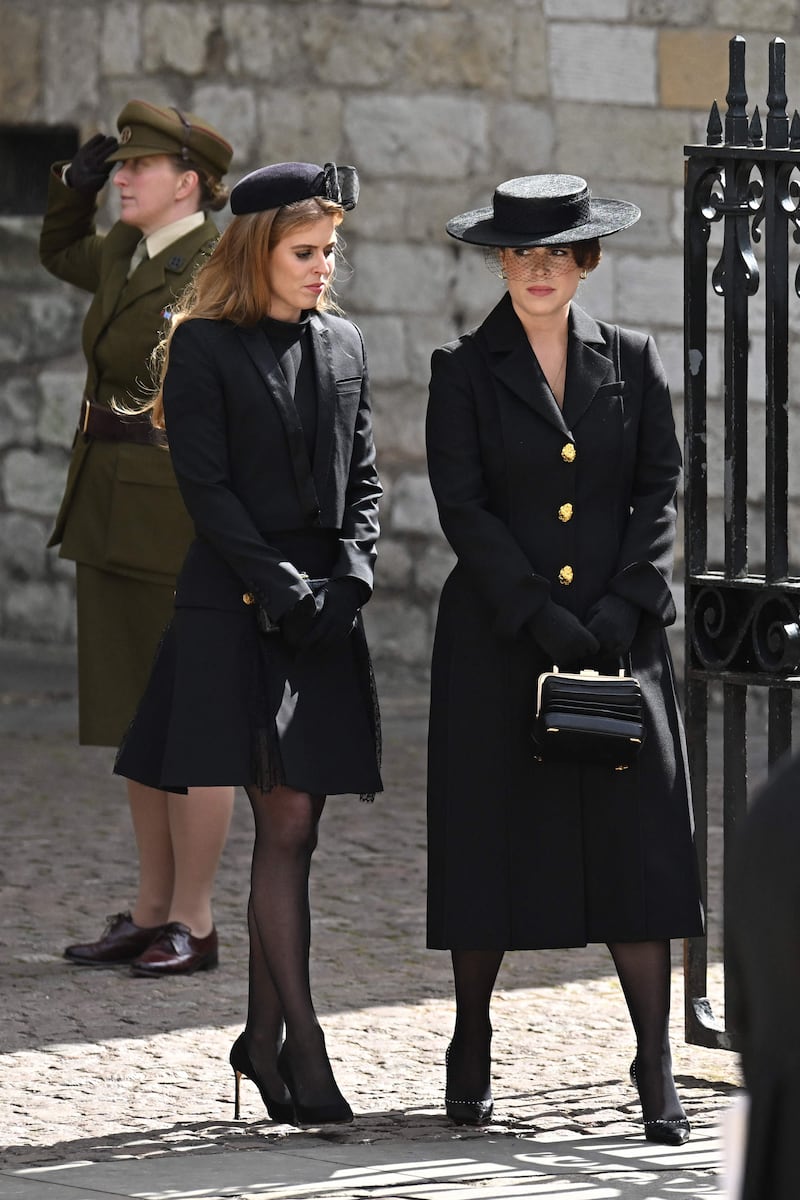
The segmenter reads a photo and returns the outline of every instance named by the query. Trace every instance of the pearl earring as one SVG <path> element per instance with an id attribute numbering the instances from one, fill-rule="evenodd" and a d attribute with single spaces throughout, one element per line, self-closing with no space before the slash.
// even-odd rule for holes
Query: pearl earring
<path id="1" fill-rule="evenodd" d="M 585 281 L 588 277 L 588 270 L 584 268 L 580 272 L 580 279 Z"/>

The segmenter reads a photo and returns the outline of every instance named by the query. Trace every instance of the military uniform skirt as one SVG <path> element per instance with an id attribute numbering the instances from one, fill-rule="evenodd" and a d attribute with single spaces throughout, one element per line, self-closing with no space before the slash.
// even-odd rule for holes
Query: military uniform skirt
<path id="1" fill-rule="evenodd" d="M 174 600 L 174 582 L 162 584 L 147 582 L 77 562 L 76 569 L 79 722 L 79 740 L 82 745 L 119 746 L 145 688 L 156 651 L 172 612 Z"/>
<path id="2" fill-rule="evenodd" d="M 382 789 L 380 774 L 380 719 L 372 670 L 361 618 L 348 638 L 327 651 L 294 654 L 278 634 L 262 634 L 258 627 L 254 605 L 235 610 L 178 606 L 162 640 L 145 693 L 119 751 L 114 773 L 160 789 L 183 793 L 190 786 L 253 785 L 265 791 L 279 784 L 316 795 L 353 793 L 369 799 Z M 329 539 L 310 544 L 301 537 L 297 554 L 286 556 L 314 577 L 323 578 L 332 568 L 337 548 Z"/>

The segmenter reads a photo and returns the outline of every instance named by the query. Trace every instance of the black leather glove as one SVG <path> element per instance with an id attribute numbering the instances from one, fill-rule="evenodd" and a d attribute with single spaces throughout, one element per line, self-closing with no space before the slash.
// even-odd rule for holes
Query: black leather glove
<path id="1" fill-rule="evenodd" d="M 595 636 L 567 609 L 549 599 L 528 622 L 528 628 L 541 649 L 554 664 L 559 666 L 596 655 L 599 649 L 599 644 Z"/>
<path id="2" fill-rule="evenodd" d="M 317 598 L 309 592 L 283 614 L 278 623 L 282 637 L 289 648 L 295 651 L 300 650 L 317 614 Z"/>
<path id="3" fill-rule="evenodd" d="M 88 194 L 94 194 L 104 186 L 115 164 L 107 161 L 107 156 L 115 151 L 119 144 L 115 137 L 97 133 L 77 150 L 66 172 L 66 182 L 71 189 Z"/>
<path id="4" fill-rule="evenodd" d="M 587 616 L 586 627 L 596 638 L 603 653 L 617 657 L 627 654 L 636 634 L 642 610 L 632 603 L 614 594 L 606 594 L 593 606 Z"/>
<path id="5" fill-rule="evenodd" d="M 352 631 L 364 598 L 363 587 L 357 580 L 349 577 L 333 578 L 318 595 L 321 605 L 310 629 L 304 639 L 301 647 L 303 651 L 327 649 L 346 639 Z"/>

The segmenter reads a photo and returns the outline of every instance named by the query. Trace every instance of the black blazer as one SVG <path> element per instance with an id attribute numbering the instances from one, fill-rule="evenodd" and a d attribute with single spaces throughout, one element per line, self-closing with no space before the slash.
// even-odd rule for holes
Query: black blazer
<path id="1" fill-rule="evenodd" d="M 331 575 L 356 577 L 371 593 L 381 490 L 376 470 L 365 354 L 360 331 L 348 320 L 328 314 L 312 314 L 310 331 L 318 388 L 318 419 L 313 469 L 295 406 L 264 331 L 259 327 L 244 328 L 227 321 L 193 319 L 180 326 L 173 337 L 164 388 L 165 419 L 173 465 L 183 498 L 197 533 L 177 582 L 176 605 L 241 607 L 243 592 L 252 593 L 275 621 L 309 591 L 299 565 L 287 561 L 269 535 L 307 529 L 335 530 L 339 539 L 339 554 Z"/>

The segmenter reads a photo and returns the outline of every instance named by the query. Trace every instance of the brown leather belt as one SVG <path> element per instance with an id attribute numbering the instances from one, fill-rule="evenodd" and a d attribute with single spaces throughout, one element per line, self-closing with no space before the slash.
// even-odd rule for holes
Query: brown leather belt
<path id="1" fill-rule="evenodd" d="M 149 416 L 119 415 L 108 408 L 92 402 L 85 397 L 81 406 L 79 421 L 79 432 L 100 441 L 120 441 L 159 446 L 167 446 L 165 431 L 156 428 L 151 424 Z"/>

